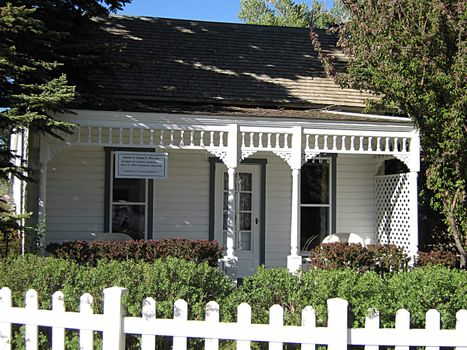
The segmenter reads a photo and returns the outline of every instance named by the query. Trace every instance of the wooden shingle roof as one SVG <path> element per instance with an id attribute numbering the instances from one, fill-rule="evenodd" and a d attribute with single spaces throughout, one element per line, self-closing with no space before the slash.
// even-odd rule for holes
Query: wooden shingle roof
<path id="1" fill-rule="evenodd" d="M 175 103 L 198 103 L 239 106 L 286 108 L 318 108 L 335 106 L 342 110 L 353 110 L 362 108 L 371 95 L 350 89 L 342 89 L 325 73 L 309 38 L 309 29 L 252 25 L 113 15 L 108 18 L 98 20 L 102 29 L 101 40 L 125 45 L 122 55 L 129 63 L 128 67 L 109 74 L 96 75 L 91 78 L 106 96 L 118 98 L 152 102 L 157 101 Z M 345 64 L 345 58 L 335 46 L 337 38 L 324 31 L 318 31 L 323 49 L 336 57 L 337 67 L 341 70 Z"/>

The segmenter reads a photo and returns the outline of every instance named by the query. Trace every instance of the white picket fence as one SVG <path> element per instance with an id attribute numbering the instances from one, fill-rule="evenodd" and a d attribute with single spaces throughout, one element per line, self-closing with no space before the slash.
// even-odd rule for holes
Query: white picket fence
<path id="1" fill-rule="evenodd" d="M 116 287 L 104 289 L 104 314 L 93 314 L 92 306 L 93 300 L 91 294 L 83 294 L 80 301 L 80 312 L 66 312 L 62 292 L 56 292 L 53 296 L 52 310 L 38 310 L 37 291 L 30 290 L 26 293 L 25 308 L 12 307 L 11 291 L 7 288 L 0 289 L 0 350 L 11 349 L 12 324 L 26 324 L 25 338 L 26 350 L 38 349 L 38 326 L 52 327 L 52 346 L 54 350 L 65 349 L 65 329 L 79 330 L 80 349 L 93 350 L 93 331 L 103 332 L 103 350 L 125 349 L 125 334 L 142 334 L 142 350 L 155 349 L 156 336 L 173 336 L 173 350 L 187 349 L 187 337 L 205 338 L 205 349 L 212 350 L 219 349 L 219 339 L 235 340 L 239 350 L 250 349 L 250 341 L 269 342 L 269 350 L 278 350 L 283 348 L 283 343 L 299 343 L 302 349 L 315 349 L 315 344 L 325 344 L 331 350 L 347 349 L 347 345 L 365 345 L 365 350 L 376 350 L 381 345 L 395 346 L 396 350 L 409 350 L 409 346 L 426 346 L 426 349 L 435 350 L 442 346 L 454 347 L 458 350 L 467 348 L 467 310 L 457 311 L 456 329 L 440 329 L 440 313 L 436 310 L 429 310 L 426 315 L 426 329 L 410 329 L 410 313 L 406 310 L 398 310 L 394 329 L 380 328 L 378 311 L 373 311 L 366 321 L 365 328 L 348 329 L 348 301 L 341 299 L 331 299 L 327 300 L 328 310 L 328 327 L 316 327 L 315 311 L 309 306 L 302 311 L 302 326 L 283 326 L 283 308 L 277 304 L 270 308 L 269 324 L 251 324 L 251 307 L 244 303 L 238 306 L 237 323 L 227 323 L 219 322 L 219 305 L 215 302 L 209 302 L 206 307 L 206 316 L 204 321 L 187 320 L 187 303 L 180 299 L 174 303 L 174 319 L 156 319 L 156 302 L 151 297 L 143 300 L 142 317 L 125 317 L 121 298 L 127 289 Z"/>

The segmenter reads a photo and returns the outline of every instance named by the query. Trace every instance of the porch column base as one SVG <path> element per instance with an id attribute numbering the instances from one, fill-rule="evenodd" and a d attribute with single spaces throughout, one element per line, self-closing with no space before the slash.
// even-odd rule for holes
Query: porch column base
<path id="1" fill-rule="evenodd" d="M 234 281 L 238 280 L 237 279 L 237 267 L 238 257 L 232 256 L 225 256 L 219 261 L 221 262 L 223 271 Z"/>
<path id="2" fill-rule="evenodd" d="M 302 266 L 302 257 L 299 255 L 291 255 L 287 256 L 287 267 L 290 273 L 296 273 Z"/>

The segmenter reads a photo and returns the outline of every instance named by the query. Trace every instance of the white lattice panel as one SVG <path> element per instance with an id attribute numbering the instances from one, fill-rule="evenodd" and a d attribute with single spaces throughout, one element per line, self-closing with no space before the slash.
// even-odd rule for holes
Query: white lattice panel
<path id="1" fill-rule="evenodd" d="M 412 224 L 411 215 L 417 215 L 417 213 L 412 213 L 411 197 L 412 198 L 410 191 L 416 191 L 416 187 L 410 186 L 410 179 L 409 174 L 398 174 L 396 175 L 376 176 L 376 229 L 379 244 L 394 244 L 400 247 L 404 247 L 408 251 L 410 251 L 411 246 L 411 234 L 416 234 L 416 228 L 411 226 Z"/>

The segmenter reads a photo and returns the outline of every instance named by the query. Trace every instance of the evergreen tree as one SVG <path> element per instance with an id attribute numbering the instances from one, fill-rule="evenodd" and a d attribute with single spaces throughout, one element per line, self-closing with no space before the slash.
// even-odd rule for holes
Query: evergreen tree
<path id="1" fill-rule="evenodd" d="M 0 180 L 7 180 L 14 176 L 28 179 L 27 164 L 17 165 L 15 151 L 10 149 L 9 142 L 11 135 L 18 134 L 27 129 L 33 133 L 45 133 L 57 136 L 60 131 L 69 131 L 72 125 L 54 119 L 53 114 L 73 105 L 79 96 L 75 90 L 75 85 L 86 85 L 86 71 L 89 67 L 98 68 L 109 64 L 106 59 L 113 48 L 94 44 L 91 33 L 96 32 L 97 24 L 92 20 L 92 16 L 103 16 L 120 9 L 132 0 L 11 0 L 0 5 Z M 4 211 L 1 222 L 10 225 L 13 221 L 7 218 Z M 5 232 L 6 226 L 2 224 L 1 229 Z"/>

